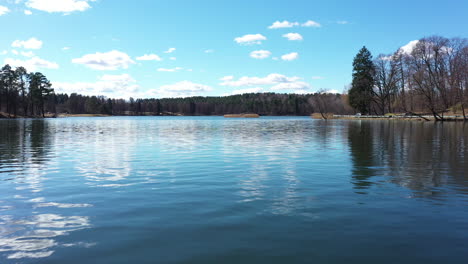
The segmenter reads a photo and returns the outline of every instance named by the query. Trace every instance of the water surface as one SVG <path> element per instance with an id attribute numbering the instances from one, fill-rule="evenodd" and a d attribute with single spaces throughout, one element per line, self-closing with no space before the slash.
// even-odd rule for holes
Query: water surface
<path id="1" fill-rule="evenodd" d="M 462 123 L 437 123 L 386 121 L 313 120 L 305 117 L 263 117 L 259 119 L 225 119 L 221 117 L 112 117 L 108 118 L 85 118 L 0 120 L 0 263 L 374 263 L 466 263 L 468 255 L 468 126 Z"/>

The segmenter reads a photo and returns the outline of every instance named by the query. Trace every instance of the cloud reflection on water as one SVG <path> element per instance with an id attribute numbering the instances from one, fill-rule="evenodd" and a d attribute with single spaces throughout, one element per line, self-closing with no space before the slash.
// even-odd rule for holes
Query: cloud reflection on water
<path id="1" fill-rule="evenodd" d="M 55 252 L 56 248 L 65 245 L 57 242 L 57 237 L 66 236 L 71 232 L 91 227 L 89 217 L 83 216 L 59 214 L 56 209 L 92 207 L 92 204 L 82 204 L 49 202 L 43 197 L 38 197 L 44 190 L 48 176 L 57 172 L 58 164 L 53 157 L 55 153 L 53 141 L 56 135 L 50 131 L 54 127 L 50 127 L 48 122 L 44 120 L 13 120 L 7 122 L 6 127 L 2 127 L 1 134 L 7 127 L 8 135 L 7 140 L 11 147 L 8 153 L 0 152 L 0 156 L 9 158 L 2 159 L 0 165 L 8 168 L 10 165 L 16 169 L 10 171 L 11 179 L 8 186 L 2 185 L 16 191 L 10 192 L 10 199 L 1 202 L 9 204 L 2 207 L 5 214 L 0 216 L 0 252 L 4 253 L 7 259 L 34 259 L 50 257 Z M 54 213 L 46 212 L 52 208 Z"/>

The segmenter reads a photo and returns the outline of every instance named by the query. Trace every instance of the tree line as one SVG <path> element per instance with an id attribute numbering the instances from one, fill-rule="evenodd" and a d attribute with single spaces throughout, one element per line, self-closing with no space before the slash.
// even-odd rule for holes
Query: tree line
<path id="1" fill-rule="evenodd" d="M 226 96 L 197 97 L 152 99 L 135 99 L 131 98 L 128 100 L 106 98 L 102 96 L 86 96 L 73 93 L 72 95 L 62 94 L 53 95 L 55 108 L 58 113 L 81 114 L 129 115 L 185 115 L 189 116 L 255 113 L 262 115 L 297 115 L 302 116 L 309 115 L 318 109 L 314 102 L 315 97 L 326 96 L 331 104 L 328 106 L 338 113 L 350 113 L 353 111 L 347 104 L 339 94 L 289 94 L 267 93 L 254 93 Z"/>
<path id="2" fill-rule="evenodd" d="M 29 73 L 22 66 L 15 69 L 8 65 L 1 67 L 0 76 L 0 112 L 9 117 L 21 116 L 26 117 L 34 117 L 55 116 L 62 113 L 71 114 L 134 115 L 216 115 L 250 113 L 257 113 L 261 115 L 309 115 L 319 109 L 315 102 L 318 97 L 326 99 L 328 110 L 337 113 L 349 113 L 353 111 L 347 104 L 342 95 L 321 93 L 311 94 L 288 94 L 266 93 L 255 93 L 226 96 L 175 98 L 151 99 L 114 99 L 101 96 L 87 96 L 74 93 L 68 94 L 55 93 L 49 80 L 41 72 Z"/>
<path id="3" fill-rule="evenodd" d="M 374 60 L 370 51 L 364 46 L 353 60 L 353 79 L 349 95 L 349 102 L 352 107 L 363 114 L 370 114 L 383 115 L 389 113 L 402 112 L 417 115 L 432 115 L 438 121 L 445 120 L 444 116 L 448 113 L 462 113 L 464 120 L 467 120 L 466 108 L 468 101 L 468 40 L 464 38 L 446 38 L 438 36 L 432 36 L 418 40 L 412 47 L 404 49 L 400 48 L 392 54 L 380 54 Z"/>

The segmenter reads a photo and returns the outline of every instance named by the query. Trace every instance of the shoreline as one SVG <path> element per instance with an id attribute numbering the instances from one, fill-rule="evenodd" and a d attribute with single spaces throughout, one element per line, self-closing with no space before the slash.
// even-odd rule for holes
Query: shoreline
<path id="1" fill-rule="evenodd" d="M 277 117 L 308 117 L 312 119 L 323 120 L 372 120 L 412 121 L 435 122 L 465 122 L 463 116 L 457 115 L 451 115 L 445 116 L 443 121 L 437 120 L 432 116 L 425 115 L 421 116 L 406 116 L 398 115 L 378 116 L 370 115 L 366 116 L 348 115 L 344 115 L 324 114 L 325 118 L 320 114 L 316 113 L 309 115 L 269 115 L 247 114 L 237 114 L 215 115 L 116 115 L 94 114 L 48 114 L 44 117 L 40 116 L 18 116 L 14 117 L 12 116 L 8 117 L 5 113 L 0 113 L 0 120 L 23 119 L 39 119 L 62 118 L 85 117 L 223 117 L 229 119 L 236 118 L 246 118 Z"/>
<path id="2" fill-rule="evenodd" d="M 412 121 L 435 122 L 463 122 L 468 121 L 464 119 L 462 115 L 450 115 L 444 116 L 444 120 L 435 120 L 434 116 L 428 115 L 423 115 L 419 116 L 415 115 L 410 116 L 398 115 L 366 115 L 362 116 L 354 115 L 343 115 L 325 114 L 325 119 L 319 114 L 315 113 L 310 116 L 312 119 L 335 120 L 393 120 Z"/>

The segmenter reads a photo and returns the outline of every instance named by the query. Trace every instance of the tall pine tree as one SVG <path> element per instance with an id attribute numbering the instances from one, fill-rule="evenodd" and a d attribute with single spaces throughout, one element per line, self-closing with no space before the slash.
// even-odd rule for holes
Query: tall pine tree
<path id="1" fill-rule="evenodd" d="M 363 114 L 369 114 L 372 100 L 374 81 L 374 66 L 372 60 L 372 56 L 369 50 L 364 46 L 359 52 L 354 59 L 353 64 L 353 77 L 352 86 L 349 92 L 349 102 L 352 107 L 359 111 Z"/>

